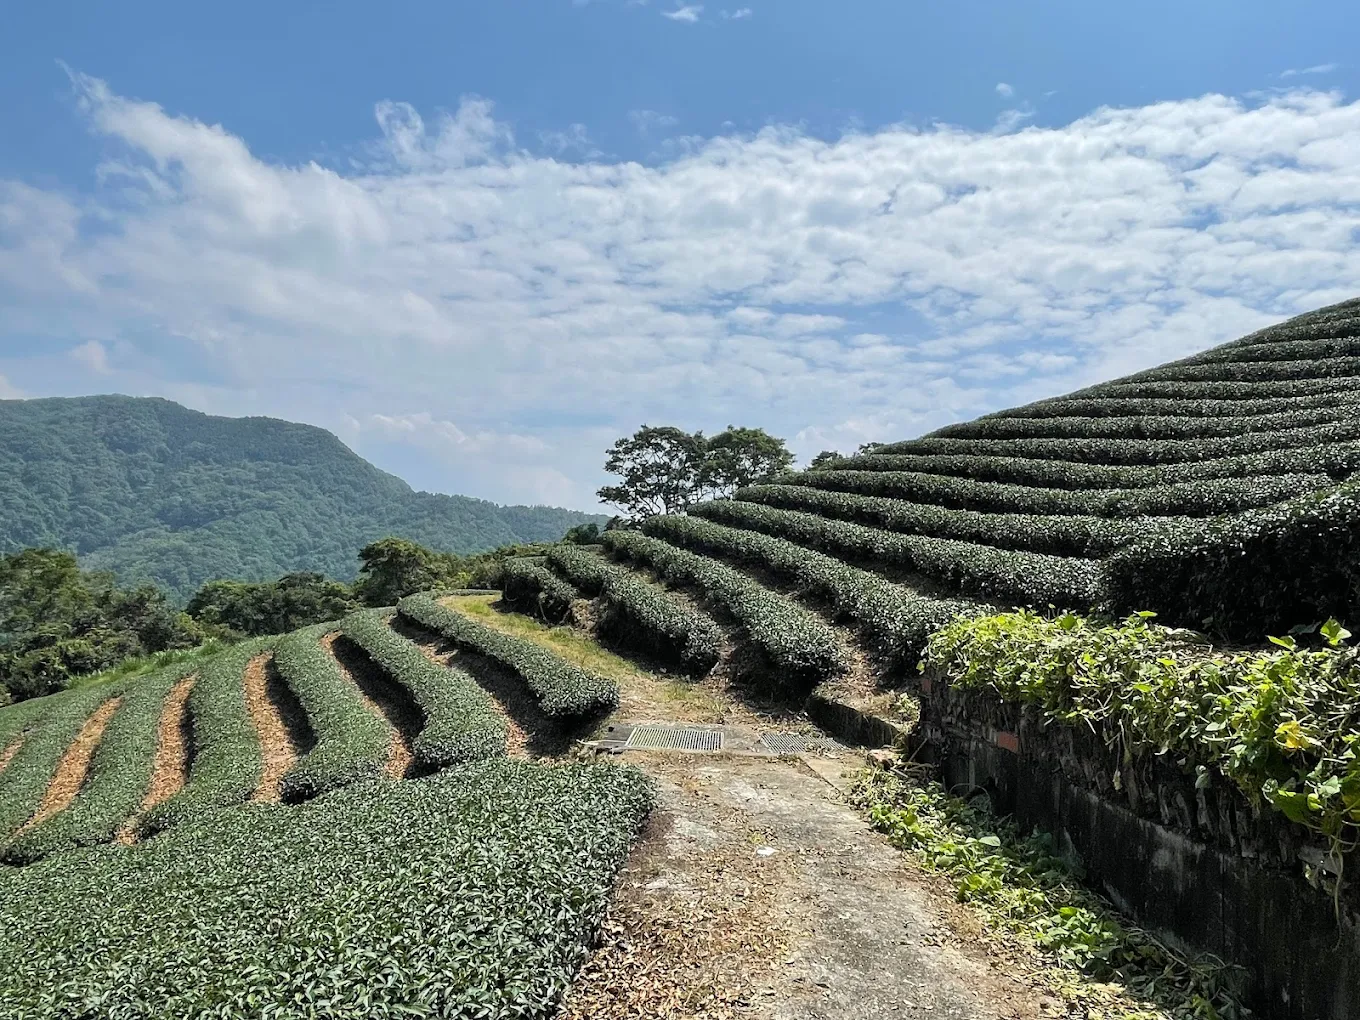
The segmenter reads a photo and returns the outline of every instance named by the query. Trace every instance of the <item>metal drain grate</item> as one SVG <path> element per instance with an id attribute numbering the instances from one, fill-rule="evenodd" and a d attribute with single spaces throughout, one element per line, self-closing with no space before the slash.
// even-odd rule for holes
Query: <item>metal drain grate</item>
<path id="1" fill-rule="evenodd" d="M 723 733 L 719 730 L 649 725 L 643 725 L 633 728 L 624 749 L 671 749 L 714 752 L 723 750 Z"/>
<path id="2" fill-rule="evenodd" d="M 811 737 L 797 733 L 765 733 L 760 736 L 761 743 L 771 751 L 777 754 L 790 754 L 803 753 L 814 750 L 827 751 L 835 750 L 838 746 L 835 741 L 824 737 Z"/>

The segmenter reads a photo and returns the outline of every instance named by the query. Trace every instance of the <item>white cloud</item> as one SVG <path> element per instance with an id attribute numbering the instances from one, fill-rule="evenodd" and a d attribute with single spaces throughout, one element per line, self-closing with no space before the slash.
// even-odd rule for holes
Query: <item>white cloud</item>
<path id="1" fill-rule="evenodd" d="M 544 131 L 539 133 L 540 141 L 545 148 L 559 155 L 573 151 L 588 160 L 604 154 L 591 140 L 584 124 L 572 123 L 565 131 Z"/>
<path id="2" fill-rule="evenodd" d="M 749 7 L 744 7 L 729 11 L 726 9 L 722 10 L 721 14 L 722 20 L 742 20 L 751 18 L 753 15 L 753 10 Z"/>
<path id="3" fill-rule="evenodd" d="M 72 349 L 69 353 L 70 357 L 90 371 L 97 374 L 106 375 L 111 372 L 107 350 L 101 342 L 95 340 L 91 340 Z"/>
<path id="4" fill-rule="evenodd" d="M 1299 69 L 1288 69 L 1280 73 L 1279 78 L 1286 79 L 1306 75 L 1317 75 L 1330 74 L 1338 69 L 1339 65 L 1335 63 L 1326 63 Z"/>
<path id="5" fill-rule="evenodd" d="M 677 22 L 692 23 L 697 22 L 704 8 L 702 4 L 690 4 L 678 7 L 674 10 L 661 12 L 664 17 Z"/>
<path id="6" fill-rule="evenodd" d="M 992 134 L 953 126 L 888 126 L 823 140 L 791 126 L 692 140 L 658 165 L 566 161 L 523 151 L 484 99 L 435 118 L 393 101 L 377 107 L 379 138 L 351 166 L 284 165 L 261 158 L 230 131 L 117 96 L 99 82 L 78 78 L 88 120 L 111 153 L 88 196 L 0 180 L 0 373 L 16 373 L 20 350 L 48 344 L 54 356 L 22 364 L 26 390 L 67 393 L 73 344 L 122 391 L 176 396 L 220 413 L 266 413 L 345 430 L 362 452 L 418 466 L 422 485 L 502 499 L 545 499 L 590 507 L 608 442 L 644 422 L 710 429 L 749 422 L 790 438 L 804 458 L 824 446 L 894 438 L 1190 353 L 1298 311 L 1360 293 L 1360 103 L 1306 89 L 1244 101 L 1213 95 L 1126 109 L 1101 109 L 1066 125 Z"/>
<path id="7" fill-rule="evenodd" d="M 1015 91 L 1013 86 L 1004 82 L 1000 82 L 995 85 L 995 90 L 998 95 L 1003 98 L 1009 98 L 1013 96 Z"/>
<path id="8" fill-rule="evenodd" d="M 647 109 L 630 110 L 628 116 L 638 132 L 644 136 L 649 136 L 655 131 L 663 130 L 678 124 L 678 118 Z"/>
<path id="9" fill-rule="evenodd" d="M 24 392 L 10 382 L 4 375 L 0 375 L 0 399 L 12 400 L 13 399 L 23 399 L 26 395 Z"/>

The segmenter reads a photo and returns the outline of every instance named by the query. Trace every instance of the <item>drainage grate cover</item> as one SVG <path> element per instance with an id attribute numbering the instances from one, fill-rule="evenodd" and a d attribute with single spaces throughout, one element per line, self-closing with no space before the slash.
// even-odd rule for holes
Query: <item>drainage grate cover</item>
<path id="1" fill-rule="evenodd" d="M 719 730 L 651 725 L 641 725 L 633 728 L 624 749 L 673 749 L 695 751 L 721 751 L 723 747 L 723 733 Z"/>
<path id="2" fill-rule="evenodd" d="M 829 751 L 837 749 L 836 741 L 823 737 L 811 737 L 797 733 L 765 733 L 760 736 L 761 743 L 771 751 L 777 754 L 790 754 L 803 753 L 814 750 Z"/>

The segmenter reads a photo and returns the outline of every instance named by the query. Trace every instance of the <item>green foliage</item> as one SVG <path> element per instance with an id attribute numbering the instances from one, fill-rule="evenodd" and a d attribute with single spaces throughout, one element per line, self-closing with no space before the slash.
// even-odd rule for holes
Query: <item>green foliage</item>
<path id="1" fill-rule="evenodd" d="M 578 525 L 568 530 L 561 541 L 571 544 L 582 545 L 591 545 L 598 544 L 601 530 L 597 524 L 592 522 L 587 524 Z"/>
<path id="2" fill-rule="evenodd" d="M 1161 518 L 1144 518 L 1134 521 L 1083 516 L 990 513 L 911 503 L 903 500 L 817 489 L 806 486 L 768 485 L 739 490 L 735 502 L 798 511 L 834 520 L 844 520 L 910 535 L 920 535 L 1063 556 L 1101 557 L 1128 543 L 1131 537 L 1152 526 Z M 691 511 L 704 516 L 714 516 L 711 503 Z"/>
<path id="3" fill-rule="evenodd" d="M 339 623 L 324 623 L 280 638 L 273 660 L 280 675 L 305 712 L 317 743 L 284 774 L 279 787 L 282 799 L 290 802 L 309 799 L 327 791 L 379 775 L 387 761 L 391 738 L 383 721 L 369 709 L 356 687 L 343 675 L 337 662 L 319 643 L 324 635 L 339 628 Z"/>
<path id="4" fill-rule="evenodd" d="M 976 907 L 993 927 L 1022 937 L 1065 967 L 1104 982 L 1116 982 L 1139 998 L 1166 1009 L 1141 1009 L 1126 1001 L 1108 1002 L 1109 990 L 1071 988 L 1071 999 L 1081 999 L 1080 1016 L 1125 1020 L 1227 1020 L 1249 1016 L 1237 1000 L 1234 977 L 1220 966 L 1187 961 L 1149 933 L 1122 921 L 1108 904 L 1084 887 L 1045 834 L 1024 835 L 1010 820 L 995 817 L 983 808 L 948 795 L 937 783 L 915 783 L 883 771 L 864 771 L 858 775 L 851 797 L 881 832 L 925 867 L 953 878 L 959 900 Z"/>
<path id="5" fill-rule="evenodd" d="M 78 735 L 85 722 L 106 699 L 117 695 L 105 686 L 74 692 L 65 692 L 45 698 L 36 703 L 42 708 L 30 709 L 26 704 L 0 709 L 0 719 L 8 717 L 10 713 L 21 713 L 23 738 L 19 750 L 0 774 L 0 836 L 8 836 L 25 823 L 37 810 L 65 752 Z"/>
<path id="6" fill-rule="evenodd" d="M 715 524 L 697 517 L 656 517 L 646 523 L 646 533 L 680 546 L 728 558 L 771 571 L 832 602 L 838 614 L 853 620 L 886 658 L 895 663 L 916 660 L 932 630 L 961 613 L 978 613 L 984 608 L 969 600 L 932 598 L 804 546 L 776 537 Z M 801 514 L 831 527 L 853 528 Z M 716 503 L 708 505 L 720 510 L 739 504 Z"/>
<path id="7" fill-rule="evenodd" d="M 187 784 L 178 792 L 150 810 L 137 821 L 142 835 L 149 835 L 200 817 L 209 812 L 245 801 L 257 788 L 264 768 L 258 738 L 246 704 L 243 677 L 250 660 L 273 649 L 275 638 L 259 638 L 235 646 L 201 666 L 187 702 L 192 719 L 192 762 Z"/>
<path id="8" fill-rule="evenodd" d="M 157 747 L 161 708 L 172 687 L 187 673 L 183 666 L 175 666 L 146 677 L 125 681 L 105 694 L 122 699 L 108 722 L 93 757 L 85 783 L 69 806 L 24 832 L 0 850 L 0 859 L 9 864 L 26 864 L 70 847 L 112 842 L 118 830 L 138 809 L 150 785 Z"/>
<path id="9" fill-rule="evenodd" d="M 425 1017 L 548 1019 L 581 965 L 607 902 L 610 888 L 650 808 L 651 790 L 645 776 L 631 769 L 601 764 L 550 766 L 500 761 L 405 783 L 364 783 L 325 795 L 303 810 L 265 803 L 239 807 L 133 847 L 90 849 L 25 868 L 0 870 L 0 1020 L 102 1016 L 130 1020 L 171 1017 L 380 1020 Z"/>
<path id="10" fill-rule="evenodd" d="M 618 691 L 616 684 L 567 662 L 539 644 L 491 629 L 463 614 L 442 606 L 428 595 L 415 595 L 402 600 L 398 605 L 399 613 L 420 625 L 441 635 L 457 646 L 477 653 L 518 674 L 533 694 L 542 711 L 548 716 L 570 718 L 604 714 L 618 705 Z"/>
<path id="11" fill-rule="evenodd" d="M 682 511 L 702 498 L 728 494 L 741 487 L 763 481 L 790 467 L 794 459 L 782 440 L 770 435 L 763 430 L 732 426 L 708 439 L 700 432 L 690 434 L 674 427 L 642 426 L 634 435 L 617 440 L 608 453 L 604 470 L 622 476 L 622 484 L 600 488 L 598 494 L 602 501 L 613 503 L 634 519 Z"/>
<path id="12" fill-rule="evenodd" d="M 44 695 L 67 687 L 73 677 L 103 670 L 128 657 L 194 646 L 204 638 L 192 620 L 169 609 L 162 593 L 147 585 L 128 590 L 116 587 L 110 575 L 80 571 L 74 555 L 50 549 L 28 549 L 0 557 L 0 686 L 14 699 Z"/>
<path id="13" fill-rule="evenodd" d="M 504 599 L 520 611 L 530 611 L 547 622 L 560 623 L 570 614 L 572 602 L 580 595 L 573 586 L 543 567 L 540 563 L 524 558 L 506 560 L 502 578 Z"/>
<path id="14" fill-rule="evenodd" d="M 1175 620 L 1198 622 L 1227 635 L 1259 640 L 1264 633 L 1334 614 L 1360 620 L 1360 478 L 1328 490 L 1303 495 L 1277 505 L 1205 522 L 1165 522 L 1110 558 L 1106 565 L 1106 585 L 1113 605 L 1123 612 L 1135 606 L 1149 608 Z"/>
<path id="15" fill-rule="evenodd" d="M 249 582 L 218 580 L 207 582 L 190 600 L 186 610 L 190 617 L 206 627 L 219 628 L 245 636 L 260 636 L 285 633 L 346 615 L 358 607 L 349 586 L 314 573 L 301 572 L 286 575 L 273 582 Z"/>
<path id="16" fill-rule="evenodd" d="M 395 535 L 463 555 L 509 543 L 555 540 L 569 527 L 602 517 L 545 507 L 501 506 L 470 498 L 416 492 L 399 479 L 371 466 L 322 429 L 272 419 L 211 417 L 161 399 L 101 396 L 0 402 L 0 554 L 38 545 L 74 549 L 87 568 L 112 570 L 122 582 L 152 581 L 176 600 L 186 600 L 209 578 L 266 580 L 297 571 L 314 571 L 346 581 L 355 575 L 354 551 L 384 536 Z"/>
<path id="17" fill-rule="evenodd" d="M 1150 613 L 1135 614 L 1117 625 L 1104 625 L 1069 613 L 1052 619 L 1025 611 L 953 622 L 932 636 L 922 668 L 934 669 L 953 686 L 985 689 L 1004 699 L 1032 705 L 1055 722 L 1092 726 L 1111 746 L 1175 756 L 1187 770 L 1215 768 L 1232 780 L 1253 803 L 1267 802 L 1292 820 L 1334 841 L 1360 837 L 1360 658 L 1355 651 L 1300 651 L 1289 638 L 1281 650 L 1209 657 L 1176 641 L 1174 633 L 1149 621 Z M 1329 628 L 1333 640 L 1340 640 L 1341 627 Z"/>
<path id="18" fill-rule="evenodd" d="M 668 582 L 694 589 L 708 603 L 719 607 L 740 622 L 752 642 L 778 667 L 786 671 L 789 680 L 814 682 L 841 674 L 849 667 L 849 655 L 837 633 L 814 613 L 720 562 L 675 547 L 664 541 L 635 531 L 611 530 L 603 536 L 605 546 L 611 553 L 651 567 Z"/>
<path id="19" fill-rule="evenodd" d="M 611 564 L 592 551 L 560 544 L 549 549 L 547 559 L 554 569 L 597 600 L 596 629 L 602 636 L 644 652 L 677 661 L 692 672 L 705 673 L 717 662 L 723 641 L 722 630 L 712 618 L 659 587 L 645 581 L 632 572 Z"/>
<path id="20" fill-rule="evenodd" d="M 1352 407 L 1360 398 L 1360 379 L 1349 379 L 1347 388 L 1288 396 L 1250 397 L 1198 397 L 1188 394 L 1181 396 L 1139 397 L 1100 396 L 1054 398 L 992 414 L 977 420 L 978 424 L 1002 418 L 1020 418 L 1024 419 L 1145 416 L 1151 417 L 1228 419 L 1257 415 L 1268 415 L 1310 408 L 1331 408 Z"/>
<path id="21" fill-rule="evenodd" d="M 777 482 L 962 509 L 1000 513 L 1080 515 L 1113 518 L 1128 518 L 1161 515 L 1203 517 L 1265 506 L 1303 492 L 1331 487 L 1335 482 L 1326 474 L 1293 474 L 1248 478 L 1207 479 L 1133 489 L 1072 490 L 1009 485 L 927 473 L 826 469 L 813 472 L 781 476 Z"/>
<path id="22" fill-rule="evenodd" d="M 720 501 L 692 508 L 691 515 L 731 527 L 719 528 L 684 519 L 665 519 L 666 535 L 690 547 L 698 547 L 720 554 L 734 555 L 804 577 L 815 569 L 799 563 L 799 553 L 788 544 L 879 567 L 888 565 L 906 570 L 951 589 L 986 599 L 1091 607 L 1103 602 L 1099 564 L 1092 560 L 1001 549 L 988 545 L 903 534 L 747 502 Z M 757 531 L 789 542 L 776 545 L 732 528 Z"/>
<path id="23" fill-rule="evenodd" d="M 834 450 L 822 450 L 811 459 L 808 466 L 809 471 L 829 466 L 837 462 L 845 459 L 846 456 Z"/>
<path id="24" fill-rule="evenodd" d="M 366 545 L 358 554 L 361 565 L 359 578 L 354 587 L 355 594 L 365 605 L 377 607 L 391 605 L 407 595 L 437 587 L 453 587 L 466 582 L 467 576 L 461 560 L 452 554 L 440 553 L 405 539 L 390 537 Z"/>
<path id="25" fill-rule="evenodd" d="M 389 625 L 390 610 L 369 610 L 347 616 L 340 624 L 343 634 L 356 644 L 396 683 L 408 691 L 424 717 L 424 724 L 411 749 L 417 762 L 429 771 L 450 765 L 504 756 L 506 745 L 506 722 L 474 679 L 463 670 L 443 667 L 430 661 L 412 642 L 394 632 Z"/>

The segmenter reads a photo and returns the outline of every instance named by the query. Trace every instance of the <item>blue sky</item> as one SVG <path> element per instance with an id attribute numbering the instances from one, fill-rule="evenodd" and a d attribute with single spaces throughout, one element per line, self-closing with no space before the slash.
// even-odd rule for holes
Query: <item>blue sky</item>
<path id="1" fill-rule="evenodd" d="M 590 507 L 606 445 L 645 421 L 716 430 L 730 423 L 764 425 L 801 453 L 895 438 L 1194 351 L 1296 311 L 1359 293 L 1360 75 L 1341 42 L 1360 37 L 1360 8 L 1342 3 L 965 4 L 512 0 L 495 3 L 162 4 L 28 4 L 9 14 L 0 51 L 0 397 L 122 392 L 163 395 L 218 414 L 267 414 L 319 424 L 421 488 Z"/>

